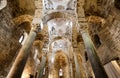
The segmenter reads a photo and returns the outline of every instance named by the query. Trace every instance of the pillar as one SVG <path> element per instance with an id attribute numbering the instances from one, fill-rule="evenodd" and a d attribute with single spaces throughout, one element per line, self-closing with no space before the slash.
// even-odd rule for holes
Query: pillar
<path id="1" fill-rule="evenodd" d="M 43 54 L 42 58 L 42 62 L 41 60 L 40 66 L 38 78 L 43 78 L 43 74 L 46 63 L 46 58 Z"/>
<path id="2" fill-rule="evenodd" d="M 73 69 L 72 60 L 70 63 L 70 68 L 71 74 L 70 72 L 71 76 L 70 74 L 71 77 L 69 78 L 74 78 L 73 75 Z"/>
<path id="3" fill-rule="evenodd" d="M 26 63 L 28 56 L 30 52 L 31 47 L 34 40 L 35 40 L 36 34 L 38 31 L 38 29 L 39 25 L 37 24 L 33 26 L 29 34 L 29 35 L 24 44 L 20 50 L 19 53 L 16 58 L 15 61 L 12 66 L 9 73 L 8 72 L 7 78 L 21 78 L 22 73 Z"/>
<path id="4" fill-rule="evenodd" d="M 93 71 L 95 75 L 95 78 L 108 78 L 108 77 L 102 65 L 98 56 L 96 52 L 96 49 L 91 39 L 87 30 L 86 29 L 82 29 L 81 31 L 82 37 L 85 45 L 86 51 L 87 49 L 87 54 L 91 64 Z"/>
<path id="5" fill-rule="evenodd" d="M 82 78 L 82 76 L 80 70 L 80 66 L 78 62 L 78 60 L 75 52 L 74 54 L 75 65 L 76 71 L 76 78 Z"/>

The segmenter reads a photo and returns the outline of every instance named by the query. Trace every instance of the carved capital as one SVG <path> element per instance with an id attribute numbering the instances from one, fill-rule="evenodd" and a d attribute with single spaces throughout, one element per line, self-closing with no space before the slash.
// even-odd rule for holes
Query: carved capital
<path id="1" fill-rule="evenodd" d="M 33 20 L 31 24 L 32 24 L 31 27 L 32 25 L 31 30 L 32 31 L 33 31 L 37 33 L 38 32 L 41 30 L 41 19 L 39 18 L 33 18 Z"/>
<path id="2" fill-rule="evenodd" d="M 37 32 L 41 30 L 40 24 L 36 23 L 33 23 L 32 26 L 31 31 L 33 31 L 37 33 Z"/>

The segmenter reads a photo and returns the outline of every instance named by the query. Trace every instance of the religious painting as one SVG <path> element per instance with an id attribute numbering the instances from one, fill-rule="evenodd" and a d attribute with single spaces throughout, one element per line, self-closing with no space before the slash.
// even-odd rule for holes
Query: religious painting
<path id="1" fill-rule="evenodd" d="M 70 45 L 69 41 L 62 39 L 61 40 L 57 40 L 52 43 L 52 52 L 56 52 L 57 50 L 61 50 L 67 52 L 68 52 Z"/>
<path id="2" fill-rule="evenodd" d="M 59 36 L 64 37 L 70 39 L 72 35 L 72 24 L 71 20 L 70 20 L 63 18 L 55 18 L 57 19 L 53 19 L 49 21 L 48 20 L 48 24 L 47 22 L 48 26 L 49 32 L 48 30 L 49 34 L 49 38 L 51 38 L 49 40 L 55 39 L 54 38 Z"/>
<path id="3" fill-rule="evenodd" d="M 76 0 L 44 0 L 44 9 L 47 10 L 73 10 L 74 9 L 75 11 L 75 6 L 76 2 L 75 4 Z"/>

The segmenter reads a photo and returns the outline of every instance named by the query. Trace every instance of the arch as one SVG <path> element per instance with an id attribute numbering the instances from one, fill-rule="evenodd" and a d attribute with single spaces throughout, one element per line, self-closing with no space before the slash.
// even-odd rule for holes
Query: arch
<path id="1" fill-rule="evenodd" d="M 25 22 L 31 23 L 33 18 L 33 16 L 29 15 L 22 15 L 20 16 L 19 16 L 13 19 L 13 21 L 15 24 L 17 26 Z"/>
<path id="2" fill-rule="evenodd" d="M 52 54 L 54 47 L 58 49 L 56 49 L 55 52 L 56 50 L 63 50 L 65 52 L 66 50 L 63 50 L 64 47 L 64 49 L 67 48 L 71 50 L 66 51 L 69 53 L 66 53 L 68 56 L 70 55 L 70 51 L 73 52 L 73 48 L 72 48 L 72 45 L 71 42 L 67 38 L 64 38 L 64 37 L 56 37 L 49 43 L 49 52 L 51 52 Z M 54 44 L 58 42 L 58 46 L 56 47 Z M 63 42 L 63 44 L 60 43 Z M 61 44 L 61 45 L 60 44 Z M 62 47 L 61 47 L 62 46 Z M 69 52 L 68 51 L 69 51 Z"/>
<path id="3" fill-rule="evenodd" d="M 97 16 L 88 16 L 86 19 L 88 23 L 99 23 L 103 25 L 106 23 L 105 19 L 101 17 Z"/>
<path id="4" fill-rule="evenodd" d="M 20 16 L 19 16 L 13 19 L 13 21 L 16 27 L 20 26 L 22 24 L 26 24 L 28 25 L 24 25 L 26 26 L 22 28 L 25 29 L 27 33 L 30 31 L 31 27 L 31 23 L 33 19 L 34 18 L 30 15 L 22 15 Z"/>
<path id="5" fill-rule="evenodd" d="M 65 12 L 52 11 L 49 12 L 45 14 L 44 16 L 43 14 L 42 21 L 44 21 L 43 24 L 45 24 L 50 20 L 56 18 L 65 18 L 70 20 L 74 22 L 72 23 L 76 23 L 75 20 L 76 19 L 77 20 L 72 14 Z"/>
<path id="6" fill-rule="evenodd" d="M 69 59 L 66 53 L 61 50 L 58 50 L 55 54 L 55 55 L 51 57 L 51 62 L 50 60 L 49 63 L 49 71 L 50 69 L 49 73 L 49 77 L 47 78 L 59 78 L 59 70 L 62 69 L 63 71 L 63 77 L 65 78 L 69 78 L 70 75 L 69 70 Z M 53 57 L 54 59 L 53 61 L 52 59 Z"/>
<path id="7" fill-rule="evenodd" d="M 54 63 L 55 67 L 59 69 L 67 65 L 69 60 L 68 61 L 68 57 L 66 53 L 61 50 L 58 50 L 55 54 L 54 58 L 55 56 Z M 59 64 L 59 65 L 58 66 L 58 64 Z"/>

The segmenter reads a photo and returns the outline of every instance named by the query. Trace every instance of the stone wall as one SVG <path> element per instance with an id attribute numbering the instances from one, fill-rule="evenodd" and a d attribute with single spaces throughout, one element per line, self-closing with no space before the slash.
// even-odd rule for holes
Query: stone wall
<path id="1" fill-rule="evenodd" d="M 1 71 L 0 72 L 0 78 L 2 78 L 2 76 L 6 76 L 9 69 L 9 65 L 10 66 L 12 61 L 14 57 L 18 51 L 21 45 L 20 45 L 18 41 L 20 37 L 21 33 L 20 35 L 20 30 L 18 30 L 18 29 L 14 27 L 14 23 L 12 22 L 13 16 L 13 12 L 14 12 L 16 7 L 14 5 L 14 0 L 12 3 L 12 0 L 8 0 L 8 4 L 7 7 L 6 7 L 0 11 L 0 70 L 3 70 Z M 17 31 L 17 35 L 16 33 Z"/>
<path id="2" fill-rule="evenodd" d="M 120 13 L 119 15 L 120 10 L 117 9 L 113 7 L 111 11 L 111 12 L 106 20 L 106 24 L 103 26 L 103 30 L 102 28 L 100 32 L 99 30 L 99 35 L 101 39 L 103 42 L 104 43 L 105 43 L 108 48 L 109 48 L 111 52 L 110 52 L 111 56 L 113 54 L 117 54 L 119 58 L 120 56 L 120 43 L 119 45 L 120 41 L 120 21 L 119 23 L 120 19 L 119 20 L 120 16 Z M 114 53 L 111 54 L 112 51 Z"/>
<path id="3" fill-rule="evenodd" d="M 93 40 L 94 42 L 95 38 L 94 40 L 94 35 L 98 35 L 100 42 L 99 46 L 97 48 L 98 56 L 99 56 L 102 63 L 105 64 L 120 57 L 120 43 L 119 45 L 120 41 L 119 42 L 120 38 L 120 26 L 119 21 L 120 21 L 119 17 L 120 17 L 119 13 L 120 11 L 116 6 L 114 2 L 114 0 L 90 0 L 92 1 L 85 0 L 86 2 L 84 6 L 85 10 L 85 11 L 86 16 L 93 16 L 91 15 L 102 17 L 105 21 L 103 25 L 102 22 L 97 23 L 96 21 L 96 24 L 94 19 L 94 23 L 90 24 L 89 25 L 90 33 Z M 96 46 L 96 43 L 95 44 Z"/>

